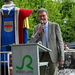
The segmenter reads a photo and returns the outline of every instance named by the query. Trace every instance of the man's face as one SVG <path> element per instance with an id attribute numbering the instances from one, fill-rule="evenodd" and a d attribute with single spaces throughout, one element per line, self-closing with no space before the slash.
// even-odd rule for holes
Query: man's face
<path id="1" fill-rule="evenodd" d="M 43 20 L 44 24 L 47 23 L 48 19 L 48 14 L 47 16 L 46 12 L 42 12 L 38 13 L 38 20 Z"/>

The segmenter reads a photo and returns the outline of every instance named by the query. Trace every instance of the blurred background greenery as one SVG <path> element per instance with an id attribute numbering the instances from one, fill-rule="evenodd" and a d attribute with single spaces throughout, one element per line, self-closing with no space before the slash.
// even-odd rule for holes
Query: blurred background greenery
<path id="1" fill-rule="evenodd" d="M 71 42 L 75 41 L 75 33 L 74 35 L 75 31 L 75 0 L 13 0 L 14 4 L 16 4 L 16 7 L 28 9 L 35 10 L 33 12 L 29 17 L 29 22 L 30 28 L 28 29 L 29 31 L 29 40 L 31 36 L 32 35 L 34 26 L 39 23 L 38 19 L 37 18 L 37 14 L 36 13 L 39 8 L 44 8 L 48 10 L 49 21 L 58 23 L 60 26 L 62 33 L 63 38 L 65 42 Z M 2 0 L 0 0 L 0 9 L 4 3 L 4 1 Z M 65 23 L 64 19 L 67 19 Z"/>

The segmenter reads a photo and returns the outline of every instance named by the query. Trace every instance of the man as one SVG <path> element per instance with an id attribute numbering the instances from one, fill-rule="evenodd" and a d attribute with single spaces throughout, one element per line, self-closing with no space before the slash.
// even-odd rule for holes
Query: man
<path id="1" fill-rule="evenodd" d="M 61 65 L 64 63 L 64 47 L 62 38 L 60 29 L 58 24 L 53 22 L 48 21 L 48 13 L 46 9 L 42 8 L 37 11 L 38 19 L 39 20 L 41 21 L 41 24 L 36 25 L 34 28 L 34 32 L 30 40 L 30 43 L 36 43 L 40 41 L 41 41 L 43 45 L 52 50 L 52 51 L 48 53 L 48 52 L 42 54 L 41 58 L 41 62 L 49 62 L 49 66 L 48 64 L 49 68 L 49 72 L 48 75 L 57 75 L 58 62 L 60 66 Z M 42 67 L 41 68 L 40 74 L 41 73 L 40 75 L 45 75 L 46 67 L 44 66 Z"/>
<path id="2" fill-rule="evenodd" d="M 69 50 L 69 47 L 67 47 L 67 44 L 64 44 L 64 50 Z"/>

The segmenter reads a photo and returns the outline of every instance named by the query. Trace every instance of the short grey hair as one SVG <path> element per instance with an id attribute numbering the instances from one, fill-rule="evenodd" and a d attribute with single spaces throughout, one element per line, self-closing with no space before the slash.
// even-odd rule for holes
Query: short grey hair
<path id="1" fill-rule="evenodd" d="M 44 8 L 40 8 L 37 12 L 37 16 L 40 12 L 46 12 L 47 16 L 48 15 L 48 11 Z"/>

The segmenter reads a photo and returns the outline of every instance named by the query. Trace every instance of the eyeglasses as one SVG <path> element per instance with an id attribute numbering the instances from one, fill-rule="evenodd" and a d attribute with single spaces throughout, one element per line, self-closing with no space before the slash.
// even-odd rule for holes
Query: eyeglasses
<path id="1" fill-rule="evenodd" d="M 40 15 L 37 17 L 45 17 L 47 15 Z"/>

